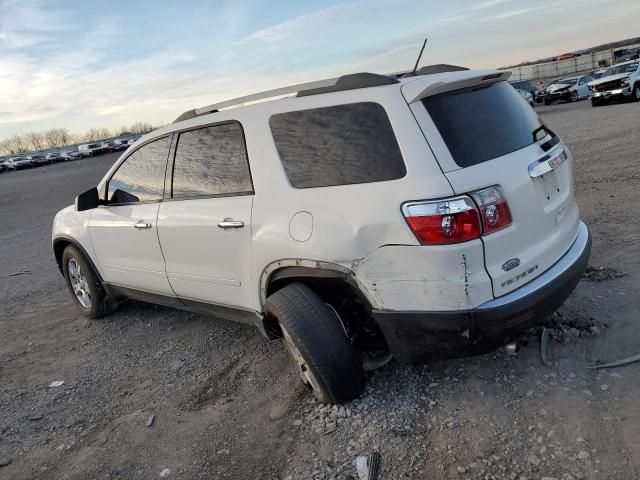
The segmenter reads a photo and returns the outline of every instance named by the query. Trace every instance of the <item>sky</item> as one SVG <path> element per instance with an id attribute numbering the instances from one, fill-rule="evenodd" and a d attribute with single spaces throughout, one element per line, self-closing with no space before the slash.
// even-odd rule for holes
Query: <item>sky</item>
<path id="1" fill-rule="evenodd" d="M 449 63 L 475 68 L 490 68 L 546 57 L 638 35 L 640 0 L 428 0 L 352 1 L 182 0 L 178 1 L 114 0 L 0 0 L 0 140 L 16 133 L 62 127 L 78 133 L 92 127 L 116 128 L 139 121 L 158 125 L 171 122 L 184 111 L 234 97 L 282 86 L 363 71 L 383 73 L 412 69 L 424 36 L 430 37 L 421 64 Z"/>

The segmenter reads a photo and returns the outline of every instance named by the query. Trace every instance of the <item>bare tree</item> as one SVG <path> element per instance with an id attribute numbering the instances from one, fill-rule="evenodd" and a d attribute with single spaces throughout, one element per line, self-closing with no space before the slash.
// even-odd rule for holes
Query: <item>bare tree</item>
<path id="1" fill-rule="evenodd" d="M 90 128 L 81 136 L 82 140 L 89 142 L 100 140 L 111 137 L 111 132 L 106 128 Z"/>
<path id="2" fill-rule="evenodd" d="M 26 142 L 25 142 L 30 149 L 35 151 L 45 149 L 46 142 L 44 134 L 40 132 L 30 132 L 25 134 L 25 138 Z"/>
<path id="3" fill-rule="evenodd" d="M 14 134 L 7 140 L 8 144 L 9 153 L 17 154 L 18 153 L 22 153 L 28 150 L 27 143 L 25 137 L 17 134 Z"/>
<path id="4" fill-rule="evenodd" d="M 151 124 L 147 122 L 137 122 L 132 125 L 129 128 L 130 133 L 137 134 L 142 134 L 147 133 L 153 130 L 153 128 Z"/>
<path id="5" fill-rule="evenodd" d="M 115 136 L 120 136 L 127 135 L 131 133 L 128 127 L 124 126 L 123 126 L 114 132 L 117 135 Z"/>
<path id="6" fill-rule="evenodd" d="M 46 142 L 48 148 L 58 148 L 69 144 L 71 140 L 71 136 L 68 130 L 64 128 L 54 128 L 47 130 L 44 134 Z"/>

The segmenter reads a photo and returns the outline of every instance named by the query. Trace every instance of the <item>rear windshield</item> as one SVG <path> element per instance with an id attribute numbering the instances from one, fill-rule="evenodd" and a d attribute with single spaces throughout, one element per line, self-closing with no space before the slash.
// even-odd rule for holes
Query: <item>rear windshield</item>
<path id="1" fill-rule="evenodd" d="M 424 104 L 457 165 L 463 168 L 479 164 L 529 146 L 541 138 L 534 139 L 533 132 L 541 126 L 539 117 L 515 89 L 506 82 L 499 82 L 486 86 L 474 87 L 448 92 L 423 99 Z"/>

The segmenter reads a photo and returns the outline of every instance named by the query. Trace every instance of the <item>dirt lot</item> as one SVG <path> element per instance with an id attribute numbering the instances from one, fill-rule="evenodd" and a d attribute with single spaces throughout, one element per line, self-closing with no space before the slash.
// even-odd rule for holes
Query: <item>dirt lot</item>
<path id="1" fill-rule="evenodd" d="M 303 389 L 279 342 L 267 342 L 252 327 L 140 303 L 130 303 L 106 319 L 90 322 L 77 314 L 50 252 L 50 226 L 55 211 L 72 202 L 74 195 L 95 184 L 115 159 L 113 155 L 0 176 L 0 383 L 0 479 L 217 479 L 221 478 L 258 479 L 356 478 L 355 458 L 377 449 L 382 457 L 381 479 L 640 479 L 640 364 L 609 370 L 587 370 L 587 365 L 640 353 L 640 216 L 637 208 L 640 173 L 640 103 L 591 108 L 588 102 L 539 108 L 545 120 L 563 136 L 574 153 L 578 201 L 594 238 L 592 266 L 607 265 L 628 275 L 600 282 L 583 281 L 553 320 L 548 350 L 550 365 L 544 366 L 540 360 L 539 330 L 524 334 L 518 355 L 495 354 L 410 368 L 392 363 L 368 376 L 369 387 L 363 397 L 339 409 L 318 406 Z M 55 380 L 66 382 L 59 388 L 47 388 Z"/>

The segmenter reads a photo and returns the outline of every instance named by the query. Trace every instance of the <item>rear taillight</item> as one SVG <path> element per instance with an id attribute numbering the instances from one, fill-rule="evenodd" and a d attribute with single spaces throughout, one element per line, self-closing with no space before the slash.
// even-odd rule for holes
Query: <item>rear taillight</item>
<path id="1" fill-rule="evenodd" d="M 409 226 L 420 242 L 425 245 L 438 245 L 459 243 L 478 238 L 509 226 L 512 222 L 511 214 L 502 188 L 497 185 L 469 193 L 473 199 L 468 196 L 462 196 L 432 201 L 416 202 L 405 203 L 402 207 L 402 212 Z"/>
<path id="2" fill-rule="evenodd" d="M 511 225 L 512 219 L 510 211 L 502 187 L 496 185 L 470 193 L 478 206 L 482 220 L 483 234 L 489 234 Z"/>
<path id="3" fill-rule="evenodd" d="M 478 212 L 471 198 L 464 196 L 454 198 L 432 201 L 406 203 L 402 207 L 403 214 L 408 224 L 418 239 L 423 244 L 437 245 L 442 244 L 451 244 L 463 242 L 480 237 L 481 231 L 481 226 Z"/>

